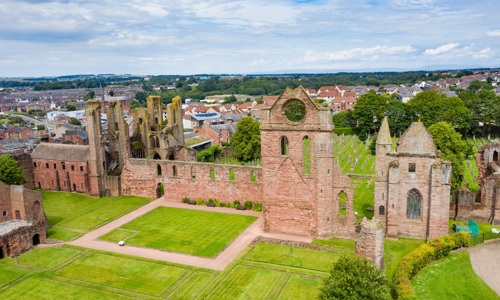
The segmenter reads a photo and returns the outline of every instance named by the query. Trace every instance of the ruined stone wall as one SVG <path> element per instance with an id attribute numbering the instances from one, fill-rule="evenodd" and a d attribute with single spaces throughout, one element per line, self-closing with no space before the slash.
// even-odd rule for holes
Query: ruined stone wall
<path id="1" fill-rule="evenodd" d="M 262 169 L 258 167 L 252 167 L 221 165 L 206 163 L 186 162 L 162 160 L 152 160 L 130 159 L 121 175 L 122 194 L 156 198 L 158 184 L 162 183 L 164 187 L 164 199 L 171 201 L 180 201 L 185 197 L 192 199 L 201 199 L 215 198 L 221 202 L 231 203 L 235 200 L 244 201 L 248 200 L 262 202 Z M 231 169 L 234 173 L 234 180 L 230 180 Z M 211 169 L 213 169 L 214 179 L 211 178 Z M 255 173 L 255 183 L 251 178 Z"/>
<path id="2" fill-rule="evenodd" d="M 13 214 L 12 205 L 10 199 L 10 186 L 0 181 L 0 195 L 2 195 L 0 198 L 0 223 L 3 222 L 11 220 L 14 218 Z M 5 215 L 4 217 L 4 213 L 5 211 Z"/>
<path id="3" fill-rule="evenodd" d="M 88 107 L 86 111 L 87 129 L 89 140 L 89 146 L 88 177 L 88 186 L 87 192 L 92 196 L 100 197 L 103 190 L 102 183 L 102 177 L 106 168 L 104 150 L 103 144 L 105 139 L 102 134 L 101 121 L 101 104 L 97 101 L 91 100 L 86 103 L 88 103 Z"/>
<path id="4" fill-rule="evenodd" d="M 18 228 L 6 234 L 0 236 L 0 249 L 5 256 L 13 257 L 18 256 L 25 252 L 29 250 L 33 247 L 33 240 L 35 235 L 38 234 L 40 243 L 44 241 L 46 237 L 46 229 L 48 226 L 45 217 L 30 226 L 26 226 Z"/>
<path id="5" fill-rule="evenodd" d="M 356 242 L 355 251 L 358 256 L 367 258 L 371 261 L 380 269 L 384 269 L 384 244 L 385 232 L 383 226 L 375 219 L 369 220 L 364 217 L 360 224 L 360 231 L 357 237 Z"/>
<path id="6" fill-rule="evenodd" d="M 33 162 L 30 154 L 26 153 L 22 154 L 14 155 L 14 157 L 17 161 L 19 166 L 23 168 L 24 170 L 23 174 L 27 182 L 23 184 L 23 186 L 29 189 L 34 189 L 35 187 L 34 175 Z"/>
<path id="7" fill-rule="evenodd" d="M 98 191 L 92 190 L 88 180 L 89 169 L 87 163 L 83 162 L 72 162 L 68 161 L 64 162 L 57 160 L 33 159 L 34 170 L 34 175 L 36 188 L 60 191 L 74 191 L 84 193 L 88 193 L 93 195 L 98 194 Z"/>
<path id="8" fill-rule="evenodd" d="M 107 175 L 103 176 L 103 187 L 104 189 L 103 194 L 106 196 L 120 196 L 122 191 L 121 190 L 121 177 L 119 176 L 114 176 Z"/>

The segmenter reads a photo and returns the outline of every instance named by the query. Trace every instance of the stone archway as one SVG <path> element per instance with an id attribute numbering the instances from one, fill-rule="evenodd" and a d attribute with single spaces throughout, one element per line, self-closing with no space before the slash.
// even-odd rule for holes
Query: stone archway
<path id="1" fill-rule="evenodd" d="M 157 184 L 156 193 L 156 198 L 158 198 L 163 197 L 164 193 L 164 187 L 163 183 L 159 183 Z"/>
<path id="2" fill-rule="evenodd" d="M 3 249 L 3 247 L 0 247 L 0 259 L 4 258 L 5 256 Z"/>
<path id="3" fill-rule="evenodd" d="M 40 236 L 39 234 L 35 234 L 32 239 L 33 245 L 34 246 L 36 246 L 40 244 Z"/>

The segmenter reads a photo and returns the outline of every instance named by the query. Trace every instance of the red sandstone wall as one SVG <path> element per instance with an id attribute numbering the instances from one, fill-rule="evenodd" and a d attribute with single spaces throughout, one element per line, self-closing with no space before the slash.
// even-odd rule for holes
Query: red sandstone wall
<path id="1" fill-rule="evenodd" d="M 35 184 L 37 188 L 52 190 L 73 191 L 75 186 L 77 192 L 88 193 L 89 189 L 89 185 L 87 181 L 88 168 L 86 162 L 72 162 L 66 161 L 63 170 L 63 165 L 61 161 L 53 160 L 46 160 L 36 159 L 32 162 L 37 165 L 34 169 Z M 80 170 L 82 166 L 83 171 Z M 72 170 L 72 166 L 75 168 Z"/>
<path id="2" fill-rule="evenodd" d="M 142 196 L 152 198 L 156 198 L 156 191 L 158 183 L 163 183 L 165 192 L 164 199 L 171 201 L 181 201 L 184 196 L 192 199 L 203 198 L 201 199 L 215 198 L 219 201 L 228 203 L 238 200 L 243 201 L 248 200 L 262 202 L 262 172 L 260 167 L 251 167 L 220 165 L 204 163 L 157 160 L 131 159 L 127 163 L 121 177 L 123 194 Z M 252 171 L 256 174 L 256 182 L 251 182 L 250 175 Z M 210 170 L 212 167 L 215 172 L 215 179 L 210 179 Z M 231 169 L 234 169 L 234 181 L 230 180 L 229 175 Z M 158 166 L 161 166 L 161 175 L 158 175 Z M 177 173 L 174 176 L 174 165 Z"/>
<path id="3" fill-rule="evenodd" d="M 14 217 L 12 213 L 12 206 L 10 200 L 10 186 L 0 181 L 0 196 L 1 194 L 0 201 L 0 223 L 3 222 L 8 221 L 13 219 Z M 3 216 L 3 212 L 6 212 L 6 216 Z"/>

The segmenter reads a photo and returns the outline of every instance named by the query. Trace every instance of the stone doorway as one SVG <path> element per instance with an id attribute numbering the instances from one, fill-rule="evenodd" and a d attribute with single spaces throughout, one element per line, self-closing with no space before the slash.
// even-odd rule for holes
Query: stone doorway
<path id="1" fill-rule="evenodd" d="M 39 244 L 40 244 L 40 236 L 39 234 L 35 234 L 33 237 L 32 242 L 33 240 L 33 246 L 35 246 Z"/>
<path id="2" fill-rule="evenodd" d="M 163 196 L 164 194 L 164 187 L 163 183 L 158 183 L 156 190 L 156 198 L 159 198 Z"/>
<path id="3" fill-rule="evenodd" d="M 4 258 L 5 257 L 3 249 L 3 247 L 0 247 L 0 259 Z"/>

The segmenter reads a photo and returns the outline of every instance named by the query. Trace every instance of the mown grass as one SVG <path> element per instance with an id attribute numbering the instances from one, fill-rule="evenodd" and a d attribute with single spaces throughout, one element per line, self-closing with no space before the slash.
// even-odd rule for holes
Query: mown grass
<path id="1" fill-rule="evenodd" d="M 254 267 L 238 265 L 221 281 L 217 289 L 211 293 L 206 299 L 212 299 L 216 300 L 223 299 L 266 299 L 268 294 L 270 294 L 274 287 L 285 273 L 282 271 L 258 268 Z"/>
<path id="2" fill-rule="evenodd" d="M 397 266 L 404 256 L 405 256 L 425 242 L 424 240 L 408 239 L 401 238 L 397 240 L 385 240 L 384 249 L 385 270 L 386 276 L 389 280 L 391 280 L 397 268 Z"/>
<path id="3" fill-rule="evenodd" d="M 494 225 L 487 223 L 479 222 L 475 222 L 478 226 L 479 227 L 478 234 L 489 233 L 493 228 L 500 229 L 500 225 Z M 462 225 L 468 225 L 468 221 L 461 221 L 449 220 L 449 233 L 454 233 L 453 228 L 453 224 Z M 499 237 L 500 239 L 500 234 Z"/>
<path id="4" fill-rule="evenodd" d="M 371 178 L 352 178 L 354 189 L 354 208 L 357 213 L 357 217 L 358 221 L 364 217 L 371 219 L 374 215 L 374 211 L 369 211 L 366 209 L 374 207 L 374 180 Z"/>
<path id="5" fill-rule="evenodd" d="M 214 257 L 220 252 L 246 228 L 257 219 L 256 217 L 227 214 L 174 208 L 160 207 L 120 227 L 122 229 L 139 232 L 137 234 L 127 239 L 126 243 L 132 245 L 169 251 L 205 257 Z M 121 241 L 117 237 L 121 236 L 121 233 L 117 233 L 117 229 L 101 237 L 100 239 L 115 242 Z"/>
<path id="6" fill-rule="evenodd" d="M 339 255 L 338 253 L 304 248 L 300 248 L 275 244 L 271 244 L 259 242 L 254 249 L 245 256 L 245 260 L 255 261 L 259 262 L 290 266 L 321 271 L 328 272 L 332 263 L 338 259 Z"/>
<path id="7" fill-rule="evenodd" d="M 19 263 L 23 265 L 49 269 L 53 268 L 70 259 L 76 256 L 82 252 L 80 251 L 69 248 L 58 246 L 43 248 L 36 249 L 36 251 L 30 251 L 23 254 L 18 257 Z M 18 264 L 17 260 L 13 258 L 7 258 L 0 260 L 1 263 L 4 263 L 14 265 Z"/>
<path id="8" fill-rule="evenodd" d="M 51 227 L 48 231 L 48 237 L 64 241 L 72 240 L 125 214 L 133 210 L 150 202 L 151 200 L 146 198 L 129 196 L 94 198 L 87 195 L 74 193 L 47 191 L 42 191 L 44 202 L 44 208 L 49 224 Z"/>
<path id="9" fill-rule="evenodd" d="M 316 299 L 321 285 L 321 280 L 318 280 L 318 278 L 313 278 L 305 276 L 298 274 L 292 274 L 288 280 L 283 290 L 279 295 L 277 299 L 279 300 L 298 299 L 302 299 L 306 300 L 311 299 Z"/>
<path id="10" fill-rule="evenodd" d="M 45 278 L 29 278 L 8 289 L 0 295 L 1 300 L 34 300 L 32 299 L 43 300 L 66 299 L 93 300 L 97 299 L 102 300 L 125 300 L 130 298 L 115 293 L 111 293 L 91 288 L 82 287 L 77 285 L 64 283 L 59 281 L 55 281 Z"/>
<path id="11" fill-rule="evenodd" d="M 146 294 L 155 296 L 159 296 L 165 289 L 174 283 L 188 271 L 183 268 L 170 266 L 115 256 L 111 255 L 96 253 L 89 253 L 55 272 L 56 275 L 62 276 L 99 284 Z"/>
<path id="12" fill-rule="evenodd" d="M 432 300 L 433 299 L 439 300 L 444 299 L 468 299 L 472 300 L 479 299 L 500 299 L 500 297 L 479 278 L 472 269 L 468 252 L 464 251 L 458 253 L 452 254 L 440 260 L 421 271 L 417 276 L 412 279 L 412 286 L 418 299 Z"/>

